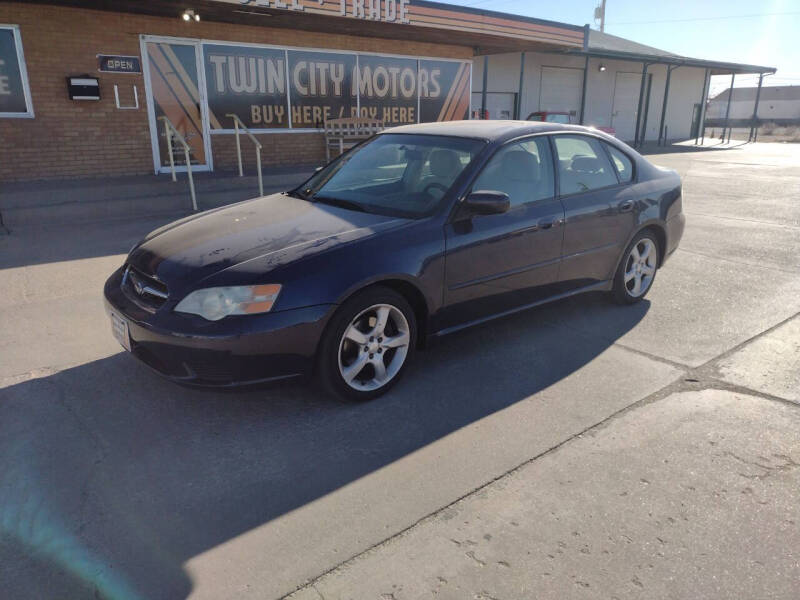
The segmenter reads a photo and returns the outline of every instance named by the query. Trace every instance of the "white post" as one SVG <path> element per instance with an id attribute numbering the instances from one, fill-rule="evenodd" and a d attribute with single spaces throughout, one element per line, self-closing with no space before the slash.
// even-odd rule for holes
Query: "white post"
<path id="1" fill-rule="evenodd" d="M 167 140 L 167 145 L 171 169 L 172 179 L 173 183 L 177 181 L 176 177 L 174 161 L 172 142 L 172 134 L 170 129 L 170 125 L 167 119 L 165 117 L 164 123 L 165 129 L 165 133 Z"/>
<path id="2" fill-rule="evenodd" d="M 258 145 L 256 148 L 257 164 L 258 174 L 259 188 L 260 196 L 264 195 L 261 159 L 261 149 Z"/>
<path id="3" fill-rule="evenodd" d="M 237 153 L 239 172 L 239 176 L 242 177 L 243 175 L 243 171 L 242 160 L 240 139 L 239 128 L 239 124 L 238 118 L 234 118 L 236 141 Z"/>
<path id="4" fill-rule="evenodd" d="M 189 149 L 187 145 L 184 145 L 184 151 L 187 168 L 187 172 L 190 186 L 190 190 L 192 202 L 193 210 L 197 212 L 198 208 L 196 198 L 192 172 L 190 161 Z"/>

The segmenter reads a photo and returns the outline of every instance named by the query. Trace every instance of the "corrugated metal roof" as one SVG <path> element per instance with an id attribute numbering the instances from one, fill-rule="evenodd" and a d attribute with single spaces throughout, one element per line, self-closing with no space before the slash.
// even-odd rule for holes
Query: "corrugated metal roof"
<path id="1" fill-rule="evenodd" d="M 590 30 L 589 35 L 589 41 L 588 45 L 590 50 L 600 50 L 633 54 L 648 54 L 653 56 L 681 58 L 675 54 L 630 40 L 595 30 Z"/>
<path id="2" fill-rule="evenodd" d="M 581 50 L 570 51 L 571 53 L 586 54 L 592 56 L 641 62 L 681 65 L 704 68 L 708 68 L 712 74 L 749 73 L 767 73 L 777 71 L 774 67 L 762 66 L 703 59 L 683 56 L 623 38 L 594 30 L 588 30 L 588 38 L 586 47 Z"/>

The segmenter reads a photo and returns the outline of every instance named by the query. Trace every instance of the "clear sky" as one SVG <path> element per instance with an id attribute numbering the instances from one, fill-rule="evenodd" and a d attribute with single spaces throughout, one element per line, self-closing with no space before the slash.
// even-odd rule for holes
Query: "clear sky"
<path id="1" fill-rule="evenodd" d="M 777 67 L 778 73 L 765 79 L 765 85 L 800 85 L 800 0 L 607 0 L 605 32 L 685 56 Z M 438 0 L 447 3 L 535 17 L 579 25 L 588 23 L 594 27 L 594 10 L 600 0 Z M 712 95 L 728 87 L 731 77 L 712 77 Z M 736 86 L 757 84 L 757 76 L 737 76 Z"/>

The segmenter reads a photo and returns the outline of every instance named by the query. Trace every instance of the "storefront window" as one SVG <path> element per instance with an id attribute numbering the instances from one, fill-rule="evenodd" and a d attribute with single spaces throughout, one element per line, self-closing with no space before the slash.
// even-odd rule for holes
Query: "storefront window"
<path id="1" fill-rule="evenodd" d="M 34 117 L 21 39 L 18 25 L 0 25 L 0 118 L 27 117 Z"/>

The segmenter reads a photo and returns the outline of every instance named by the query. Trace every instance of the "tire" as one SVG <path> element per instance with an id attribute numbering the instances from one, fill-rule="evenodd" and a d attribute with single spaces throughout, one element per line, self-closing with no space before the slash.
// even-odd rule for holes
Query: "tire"
<path id="1" fill-rule="evenodd" d="M 413 354 L 417 339 L 417 325 L 413 309 L 403 296 L 391 289 L 379 285 L 366 289 L 347 300 L 336 312 L 328 325 L 320 343 L 317 359 L 317 378 L 324 390 L 343 400 L 362 402 L 374 399 L 384 394 L 398 382 Z M 384 319 L 384 328 L 380 328 L 379 317 Z"/>
<path id="2" fill-rule="evenodd" d="M 612 295 L 617 303 L 627 305 L 636 303 L 642 300 L 652 287 L 657 273 L 659 261 L 659 245 L 654 233 L 648 230 L 644 230 L 636 235 L 626 249 L 620 262 L 613 281 Z"/>

